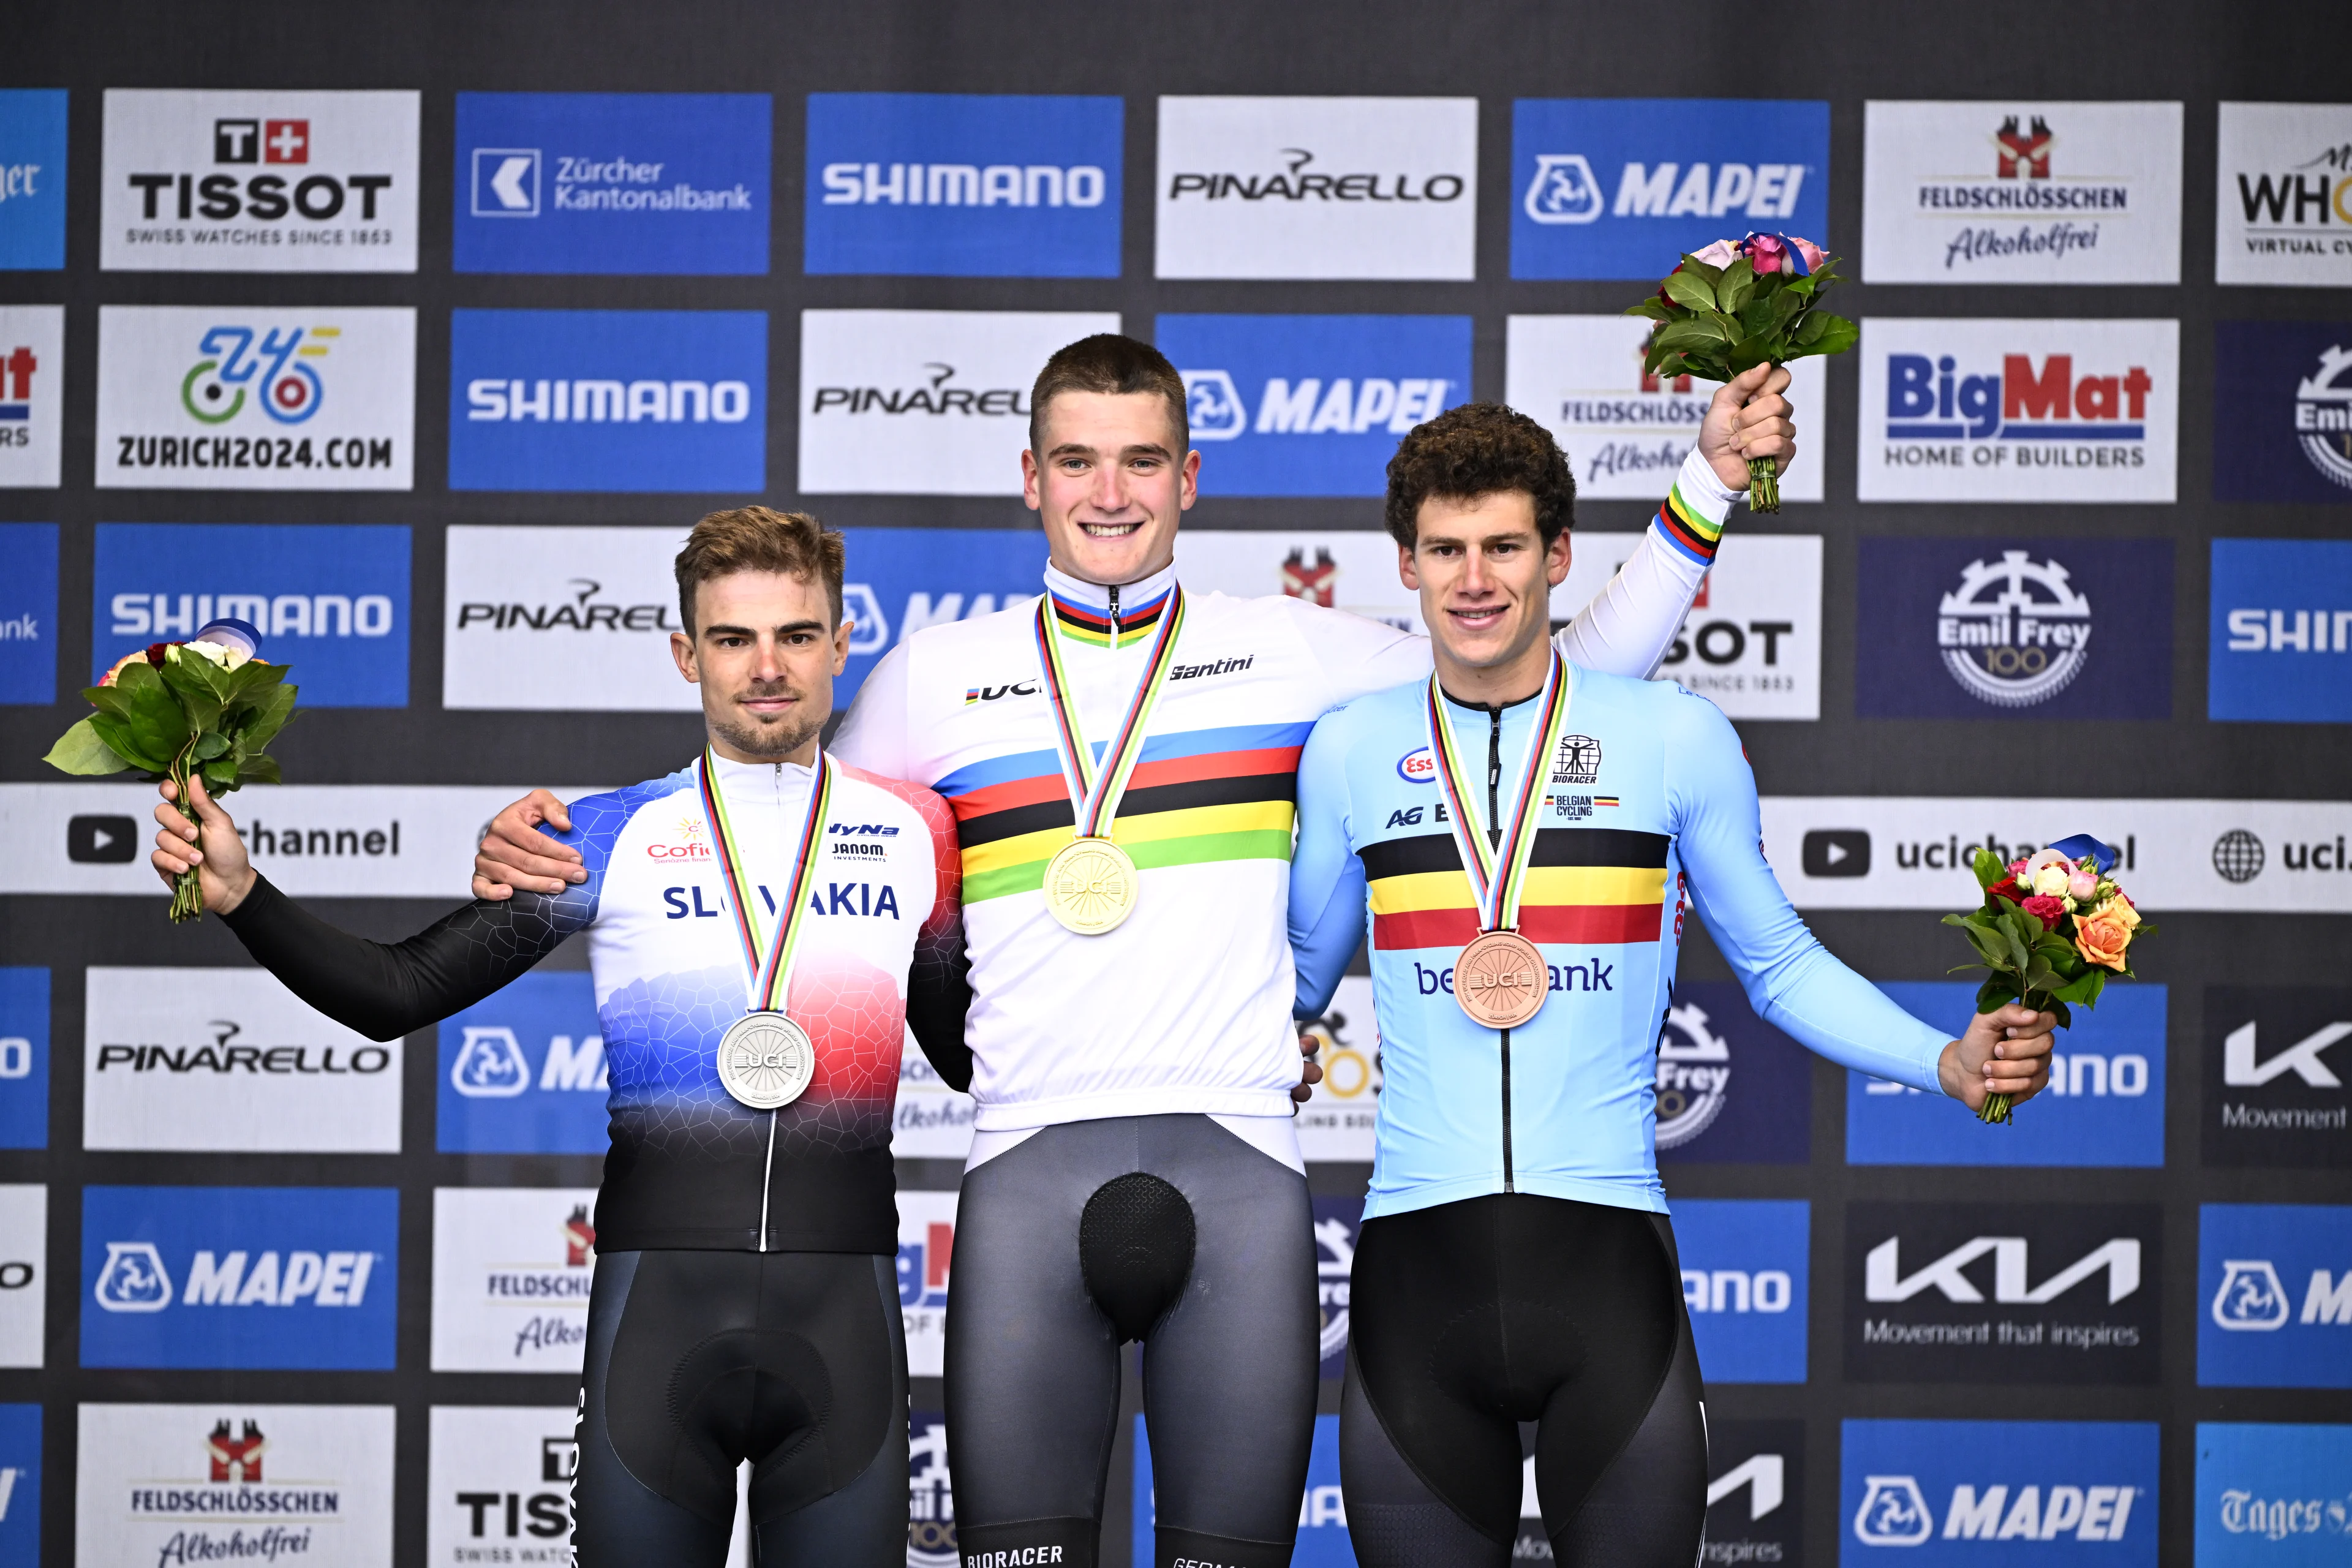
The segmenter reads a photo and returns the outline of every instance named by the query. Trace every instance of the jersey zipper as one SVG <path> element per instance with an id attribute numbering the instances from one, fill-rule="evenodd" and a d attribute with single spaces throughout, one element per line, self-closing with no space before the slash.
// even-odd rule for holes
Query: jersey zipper
<path id="1" fill-rule="evenodd" d="M 1502 1148 L 1505 1194 L 1515 1193 L 1512 1129 L 1511 1066 L 1510 1055 L 1511 1031 L 1507 1026 L 1499 1031 Z M 1499 704 L 1490 710 L 1488 832 L 1491 843 L 1499 850 L 1501 837 L 1499 827 L 1499 785 L 1502 766 L 1500 747 L 1504 710 Z"/>

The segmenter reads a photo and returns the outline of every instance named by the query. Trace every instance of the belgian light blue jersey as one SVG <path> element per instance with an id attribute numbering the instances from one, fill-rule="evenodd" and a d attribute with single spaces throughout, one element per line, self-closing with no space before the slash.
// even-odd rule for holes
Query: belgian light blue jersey
<path id="1" fill-rule="evenodd" d="M 1541 950 L 1550 973 L 1546 1005 L 1525 1026 L 1504 1031 L 1475 1025 L 1453 997 L 1454 957 L 1480 926 L 1427 743 L 1425 682 L 1405 684 L 1357 700 L 1319 721 L 1301 756 L 1289 917 L 1302 1019 L 1321 1014 L 1358 945 L 1368 934 L 1384 1081 L 1367 1218 L 1491 1194 L 1521 1192 L 1664 1213 L 1654 1154 L 1654 1058 L 1687 914 L 1697 910 L 1760 1016 L 1839 1064 L 1937 1094 L 1944 1033 L 1911 1016 L 1823 949 L 1790 904 L 1763 856 L 1755 783 L 1734 728 L 1713 704 L 1675 686 L 1567 667 L 1573 689 L 1556 753 L 1538 777 L 1542 799 L 1517 929 Z M 1489 825 L 1509 807 L 1542 705 L 1533 699 L 1496 710 L 1447 702 L 1445 710 L 1473 786 L 1507 795 L 1480 801 Z"/>

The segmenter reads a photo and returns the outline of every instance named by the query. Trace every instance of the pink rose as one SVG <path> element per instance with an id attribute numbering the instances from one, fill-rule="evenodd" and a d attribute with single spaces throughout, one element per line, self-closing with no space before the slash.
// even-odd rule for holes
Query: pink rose
<path id="1" fill-rule="evenodd" d="M 1750 258 L 1755 273 L 1760 276 L 1789 270 L 1785 250 L 1777 236 L 1759 234 L 1750 236 L 1743 246 Z"/>
<path id="2" fill-rule="evenodd" d="M 2037 894 L 2022 900 L 2021 907 L 2042 921 L 2045 930 L 2054 930 L 2064 913 L 2063 904 L 2058 897 L 2042 894 Z"/>
<path id="3" fill-rule="evenodd" d="M 2089 900 L 2096 891 L 2098 878 L 2095 870 L 2078 867 L 2070 877 L 2066 894 L 2079 902 Z"/>
<path id="4" fill-rule="evenodd" d="M 1808 275 L 1818 270 L 1826 259 L 1825 254 L 1810 241 L 1796 237 L 1788 237 L 1788 243 L 1793 247 L 1802 259 Z"/>
<path id="5" fill-rule="evenodd" d="M 1718 268 L 1727 268 L 1742 252 L 1738 243 L 1726 239 L 1714 242 L 1702 250 L 1692 254 L 1694 259 Z"/>

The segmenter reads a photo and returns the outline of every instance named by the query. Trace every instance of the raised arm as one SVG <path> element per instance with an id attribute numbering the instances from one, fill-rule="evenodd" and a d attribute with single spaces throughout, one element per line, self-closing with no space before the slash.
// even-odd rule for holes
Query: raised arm
<path id="1" fill-rule="evenodd" d="M 1291 864 L 1288 927 L 1297 974 L 1294 1017 L 1306 1022 L 1322 1015 L 1365 934 L 1367 888 L 1363 866 L 1349 844 L 1348 795 L 1344 773 L 1343 714 L 1334 713 L 1318 722 L 1302 752 L 1297 779 L 1297 834 Z"/>

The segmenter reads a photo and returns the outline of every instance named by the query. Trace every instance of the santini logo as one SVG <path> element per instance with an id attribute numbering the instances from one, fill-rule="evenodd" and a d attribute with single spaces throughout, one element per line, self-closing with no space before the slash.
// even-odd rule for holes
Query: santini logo
<path id="1" fill-rule="evenodd" d="M 282 1268 L 278 1250 L 263 1251 L 248 1268 L 249 1253 L 244 1249 L 229 1251 L 224 1258 L 207 1248 L 195 1252 L 181 1303 L 192 1306 L 295 1306 L 307 1301 L 318 1307 L 361 1307 L 378 1254 L 371 1251 L 293 1251 L 286 1254 Z M 173 1304 L 173 1282 L 155 1245 L 147 1242 L 111 1242 L 94 1289 L 95 1300 L 103 1310 L 119 1313 L 159 1313 Z"/>
<path id="2" fill-rule="evenodd" d="M 2103 1269 L 2108 1274 L 2106 1300 L 2111 1305 L 2136 1293 L 2141 1282 L 2141 1242 L 2129 1237 L 2109 1240 L 2037 1286 L 2029 1287 L 2029 1243 L 2026 1238 L 1978 1237 L 1951 1250 L 1912 1275 L 1902 1275 L 1899 1261 L 1900 1237 L 1891 1237 L 1867 1253 L 1865 1268 L 1865 1300 L 1874 1302 L 1903 1302 L 1933 1287 L 1952 1302 L 1979 1303 L 1986 1296 L 1962 1271 L 1987 1254 L 1994 1256 L 1994 1301 L 2006 1304 L 2041 1304 L 2050 1302 Z"/>
<path id="3" fill-rule="evenodd" d="M 2014 1490 L 2007 1482 L 1983 1488 L 1963 1482 L 1954 1487 L 1941 1529 L 1941 1539 L 1981 1541 L 2053 1541 L 2066 1532 L 2083 1542 L 2124 1540 L 2138 1487 L 2051 1485 L 2029 1484 Z M 1908 1547 L 1925 1544 L 1937 1534 L 1934 1514 L 1915 1476 L 1867 1476 L 1865 1496 L 1853 1521 L 1855 1537 L 1862 1544 L 1875 1547 Z"/>
<path id="4" fill-rule="evenodd" d="M 2265 1259 L 2225 1259 L 2223 1278 L 2210 1305 L 2211 1319 L 2221 1329 L 2233 1331 L 2272 1331 L 2285 1326 L 2291 1319 L 2291 1299 L 2272 1261 Z M 2301 1324 L 2352 1326 L 2352 1268 L 2338 1278 L 2325 1268 L 2312 1270 L 2297 1320 Z"/>

